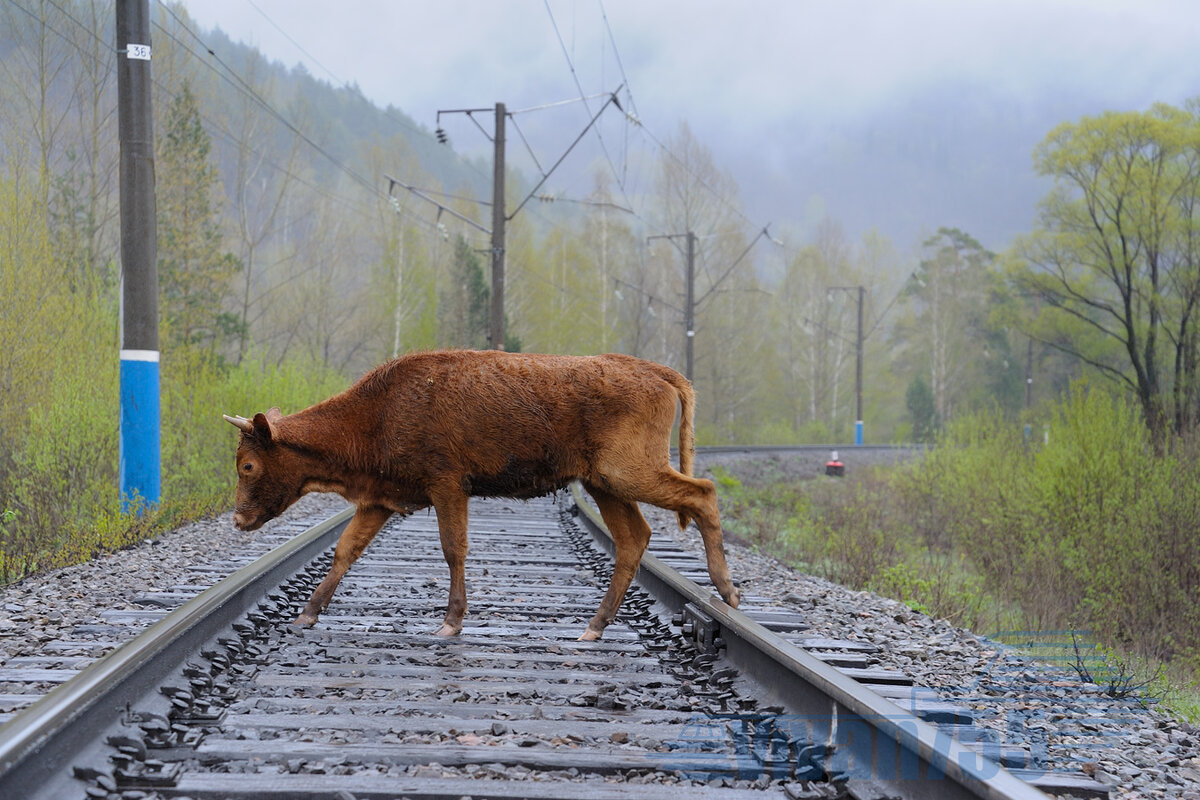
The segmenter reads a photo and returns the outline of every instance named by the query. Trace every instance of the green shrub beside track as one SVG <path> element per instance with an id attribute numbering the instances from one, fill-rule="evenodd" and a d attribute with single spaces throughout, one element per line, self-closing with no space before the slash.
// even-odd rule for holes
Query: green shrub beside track
<path id="1" fill-rule="evenodd" d="M 179 350 L 163 353 L 162 394 L 162 505 L 139 516 L 120 513 L 117 480 L 117 363 L 115 341 L 109 358 L 95 360 L 66 352 L 46 389 L 28 408 L 28 424 L 23 426 L 0 476 L 0 580 L 8 583 L 31 573 L 83 561 L 100 552 L 122 548 L 186 521 L 229 508 L 233 485 L 232 458 L 234 433 L 221 418 L 222 413 L 248 414 L 276 405 L 295 411 L 344 388 L 347 381 L 332 371 L 298 361 L 271 366 L 250 359 L 237 367 L 226 366 L 202 351 Z"/>
<path id="2" fill-rule="evenodd" d="M 849 478 L 743 484 L 733 468 L 715 471 L 722 490 L 723 513 L 728 530 L 812 572 L 852 587 L 870 589 L 904 601 L 915 608 L 977 631 L 1088 629 L 1104 647 L 1167 665 L 1176 686 L 1193 684 L 1200 673 L 1200 441 L 1178 439 L 1157 453 L 1136 409 L 1099 391 L 1079 387 L 1055 409 L 1049 422 L 1049 441 L 1025 442 L 1019 427 L 997 415 L 978 414 L 952 422 L 935 447 L 918 460 L 886 471 L 851 471 Z M 1195 701 L 1179 700 L 1176 706 L 1185 716 L 1198 716 Z"/>

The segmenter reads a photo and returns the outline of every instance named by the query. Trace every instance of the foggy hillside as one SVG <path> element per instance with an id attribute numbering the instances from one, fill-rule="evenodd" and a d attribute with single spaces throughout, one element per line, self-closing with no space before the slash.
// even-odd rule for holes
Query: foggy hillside
<path id="1" fill-rule="evenodd" d="M 771 210 L 796 193 L 804 200 L 805 218 L 797 221 L 810 233 L 825 214 L 841 222 L 853 236 L 874 227 L 889 236 L 901 248 L 914 246 L 940 226 L 955 227 L 968 231 L 991 250 L 1002 250 L 1014 236 L 1031 229 L 1038 201 L 1051 189 L 1051 182 L 1034 174 L 1033 150 L 1056 125 L 1108 109 L 1083 97 L 1048 90 L 1043 96 L 1017 97 L 983 85 L 945 81 L 903 101 L 878 109 L 865 118 L 833 125 L 810 119 L 798 125 L 796 137 L 786 145 L 797 150 L 787 160 L 800 166 L 793 172 L 775 170 L 758 152 L 742 152 L 732 165 L 754 217 L 777 220 Z M 763 191 L 754 191 L 754 180 L 762 181 Z"/>
<path id="2" fill-rule="evenodd" d="M 852 237 L 875 227 L 903 249 L 912 247 L 943 225 L 967 230 L 991 249 L 1002 249 L 1013 236 L 1030 229 L 1037 201 L 1049 190 L 1049 183 L 1033 174 L 1032 150 L 1056 124 L 1102 110 L 1081 99 L 1058 96 L 1017 97 L 979 85 L 948 81 L 852 121 L 800 120 L 792 129 L 792 135 L 763 148 L 723 140 L 706 141 L 721 167 L 733 173 L 752 218 L 811 233 L 825 215 L 839 221 Z M 275 61 L 272 70 L 295 100 L 303 100 L 322 121 L 323 140 L 334 154 L 350 154 L 362 143 L 403 134 L 422 167 L 446 187 L 469 187 L 482 199 L 490 192 L 490 164 L 458 159 L 451 146 L 439 145 L 428 128 L 397 108 L 379 109 L 354 88 L 336 88 L 299 68 L 289 69 Z M 213 38 L 226 51 L 248 58 L 257 52 L 214 31 Z M 584 176 L 566 190 L 584 197 L 592 188 L 592 177 Z M 783 209 L 803 208 L 803 218 L 787 218 Z M 520 176 L 518 182 L 531 183 L 528 176 Z"/>

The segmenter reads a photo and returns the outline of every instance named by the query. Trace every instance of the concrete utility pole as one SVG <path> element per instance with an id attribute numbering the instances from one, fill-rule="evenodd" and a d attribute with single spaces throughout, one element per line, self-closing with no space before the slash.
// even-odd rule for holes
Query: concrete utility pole
<path id="1" fill-rule="evenodd" d="M 864 307 L 865 287 L 860 286 L 838 286 L 830 287 L 831 290 L 855 291 L 857 296 L 857 324 L 856 347 L 856 402 L 855 445 L 863 445 L 863 371 L 864 333 Z"/>
<path id="2" fill-rule="evenodd" d="M 855 445 L 863 445 L 863 420 L 864 416 L 863 403 L 863 372 L 864 350 L 864 307 L 865 287 L 859 285 L 857 289 L 858 298 L 857 321 L 856 406 Z"/>
<path id="3" fill-rule="evenodd" d="M 543 172 L 542 178 L 511 214 L 506 213 L 505 194 L 505 126 L 508 113 L 503 102 L 495 103 L 493 198 L 492 203 L 492 227 L 489 231 L 468 217 L 444 206 L 417 188 L 397 179 L 389 177 L 389 194 L 393 185 L 400 185 L 408 191 L 437 206 L 439 214 L 444 211 L 491 236 L 492 262 L 492 282 L 490 308 L 489 343 L 493 349 L 505 350 L 505 321 L 504 308 L 506 247 L 505 240 L 507 220 L 516 215 L 541 187 L 583 137 L 594 125 L 609 104 L 619 105 L 614 92 L 550 169 Z M 437 112 L 438 126 L 435 132 L 438 143 L 447 144 L 448 137 L 440 125 L 441 114 L 466 114 L 482 129 L 472 115 L 490 110 L 482 108 L 441 109 Z"/>
<path id="4" fill-rule="evenodd" d="M 689 230 L 684 233 L 675 234 L 655 235 L 647 237 L 647 242 L 657 239 L 666 239 L 671 240 L 682 237 L 686 238 L 685 254 L 686 258 L 686 296 L 685 305 L 682 311 L 684 317 L 685 333 L 685 376 L 690 383 L 693 379 L 694 367 L 695 311 L 695 233 Z"/>
<path id="5" fill-rule="evenodd" d="M 494 159 L 492 233 L 492 277 L 490 333 L 490 342 L 492 349 L 505 350 L 504 312 L 506 215 L 505 210 L 505 128 L 506 108 L 504 103 L 497 102 L 495 108 Z"/>
<path id="6" fill-rule="evenodd" d="M 156 231 L 154 149 L 151 100 L 151 66 L 149 0 L 116 0 L 117 86 L 118 90 L 121 263 L 120 430 L 119 475 L 123 510 L 128 511 L 137 499 L 149 507 L 158 503 L 161 495 L 161 469 Z"/>
<path id="7" fill-rule="evenodd" d="M 686 250 L 687 264 L 685 320 L 686 336 L 686 377 L 689 382 L 693 380 L 694 368 L 695 312 L 694 286 L 695 282 L 695 234 L 690 230 L 686 233 L 687 241 Z"/>

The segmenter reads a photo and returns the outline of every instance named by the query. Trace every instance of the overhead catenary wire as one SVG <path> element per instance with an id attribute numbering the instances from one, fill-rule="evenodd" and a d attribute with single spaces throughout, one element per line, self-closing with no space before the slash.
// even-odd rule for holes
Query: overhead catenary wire
<path id="1" fill-rule="evenodd" d="M 389 183 L 388 195 L 391 196 L 392 189 L 396 186 L 400 186 L 412 194 L 433 204 L 438 210 L 439 217 L 443 212 L 449 214 L 469 225 L 486 234 L 491 235 L 492 231 L 468 217 L 441 203 L 418 188 L 398 179 L 385 175 Z"/>
<path id="2" fill-rule="evenodd" d="M 225 71 L 246 97 L 250 98 L 290 131 L 344 173 L 369 191 L 378 194 L 379 190 L 372 182 L 342 162 L 276 109 L 251 85 L 234 70 L 185 23 L 179 17 L 171 6 L 164 2 L 160 2 L 161 6 L 187 34 L 191 36 Z"/>
<path id="3" fill-rule="evenodd" d="M 276 163 L 260 151 L 250 148 L 250 151 L 263 158 L 264 162 L 276 170 L 341 204 L 353 207 L 357 205 L 354 201 L 337 195 Z M 107 41 L 78 19 L 68 10 L 54 0 L 47 0 L 48 4 L 53 7 L 66 19 L 101 45 L 104 51 L 112 51 L 113 44 Z M 237 85 L 218 72 L 187 44 L 181 40 L 170 30 L 157 21 L 152 21 L 153 27 L 178 45 L 185 52 L 237 89 Z M 94 55 L 81 49 L 77 41 L 56 27 L 35 16 L 27 9 L 15 3 L 15 8 L 40 24 L 86 58 Z M 198 111 L 199 117 L 233 146 L 246 146 L 237 141 L 231 132 L 227 131 L 224 126 L 201 111 Z M 152 79 L 154 86 L 166 95 L 170 88 L 156 74 Z M 359 213 L 364 210 L 358 206 Z"/>
<path id="4" fill-rule="evenodd" d="M 609 96 L 609 92 L 598 92 L 593 94 L 584 96 L 570 98 L 563 100 L 550 102 L 528 107 L 508 111 L 510 116 L 544 110 L 582 102 L 586 103 L 587 100 L 605 98 Z"/>
<path id="5" fill-rule="evenodd" d="M 722 205 L 730 210 L 746 224 L 755 228 L 761 227 L 752 220 L 733 202 L 713 187 L 710 181 L 692 170 L 689 164 L 674 152 L 645 125 L 633 99 L 633 89 L 620 56 L 615 37 L 602 0 L 598 0 L 600 15 L 622 79 L 622 86 L 631 106 L 625 113 L 627 124 L 626 131 L 632 128 L 641 132 L 656 146 L 660 153 L 676 162 L 702 188 L 707 191 Z M 585 94 L 575 65 L 558 26 L 548 0 L 543 1 L 572 78 L 581 95 Z M 613 162 L 601 134 L 597 131 L 602 149 L 627 204 L 633 209 L 626 187 L 626 176 L 621 173 Z M 646 222 L 643 216 L 634 212 L 636 216 Z"/>
<path id="6" fill-rule="evenodd" d="M 595 124 L 609 104 L 613 104 L 620 108 L 617 97 L 620 87 L 618 87 L 617 92 L 613 92 L 605 103 L 592 117 L 587 126 L 581 131 L 573 142 L 562 154 L 549 170 L 511 214 L 506 215 L 508 219 L 514 217 L 536 194 L 539 189 L 589 131 L 594 128 Z"/>
<path id="7" fill-rule="evenodd" d="M 194 57 L 202 65 L 239 92 L 261 105 L 301 141 L 311 146 L 327 160 L 375 198 L 383 199 L 388 195 L 376 184 L 348 166 L 327 150 L 317 145 L 256 92 L 245 90 L 246 82 L 236 75 L 228 64 L 216 56 L 197 34 L 185 25 L 178 16 L 173 14 L 175 20 L 208 54 L 213 56 L 225 71 L 217 68 L 167 28 L 156 23 L 156 27 L 184 50 Z M 432 233 L 438 233 L 438 226 L 405 207 L 399 213 L 411 222 Z M 324 195 L 336 200 L 337 196 L 320 186 L 275 164 L 277 169 Z M 228 140 L 236 146 L 243 146 L 227 131 Z M 354 202 L 343 197 L 340 201 L 348 206 Z M 424 136 L 429 135 L 410 126 L 408 127 Z"/>
<path id="8" fill-rule="evenodd" d="M 160 5 L 191 38 L 222 67 L 216 69 L 193 50 L 187 49 L 215 73 L 261 106 L 308 145 L 374 195 L 379 196 L 383 193 L 373 182 L 346 165 L 309 137 L 268 102 L 191 29 L 165 0 L 160 0 Z M 685 168 L 698 184 L 747 223 L 754 224 L 735 204 L 719 192 L 706 180 L 692 172 L 686 163 L 646 126 L 637 107 L 632 86 L 626 73 L 613 30 L 602 0 L 598 0 L 600 15 L 616 63 L 622 77 L 622 90 L 630 106 L 626 114 L 629 126 L 643 133 L 660 152 Z M 584 92 L 578 73 L 547 0 L 546 8 L 573 80 L 580 92 L 580 97 L 521 109 L 511 113 L 526 113 L 542 108 L 582 101 L 588 107 L 587 100 L 602 97 L 604 93 L 588 94 Z M 259 7 L 254 5 L 256 11 L 297 49 L 334 79 L 342 83 L 341 78 L 322 64 L 302 45 Z M 628 207 L 639 219 L 646 220 L 637 211 L 626 191 L 627 175 L 616 167 L 605 145 L 605 155 Z M 71 17 L 70 12 L 51 0 L 50 4 L 66 17 Z M 400 120 L 396 120 L 413 131 L 424 135 L 428 134 Z M 178 42 L 183 43 L 168 30 L 156 24 L 158 28 Z M 470 114 L 472 120 L 486 135 L 488 131 Z M 36 19 L 30 12 L 17 5 L 18 9 Z M 597 128 L 597 135 L 603 146 L 603 137 Z M 72 20 L 82 29 L 87 30 L 78 20 Z M 69 43 L 70 38 L 55 30 Z"/>
<path id="9" fill-rule="evenodd" d="M 373 196 L 382 194 L 371 183 L 314 142 L 279 112 L 223 59 L 170 8 L 166 9 L 180 31 L 186 31 L 190 38 L 187 42 L 168 27 L 154 19 L 153 24 L 158 33 L 167 37 L 198 64 L 207 69 L 237 92 L 247 97 L 264 109 L 301 141 L 312 147 Z M 327 188 L 292 171 L 266 154 L 241 141 L 221 123 L 198 109 L 197 113 L 212 132 L 232 146 L 246 148 L 260 158 L 265 165 L 339 204 L 354 209 L 356 213 L 371 213 L 353 199 L 330 192 Z M 396 203 L 392 208 L 413 222 L 441 238 L 445 235 L 445 228 L 437 222 L 431 222 Z M 101 45 L 106 53 L 113 46 L 52 0 L 47 1 L 66 18 Z M 443 204 L 434 202 L 440 218 L 443 211 L 482 231 L 488 231 Z M 77 41 L 54 26 L 47 25 L 51 32 L 85 56 L 92 57 L 80 48 Z M 423 191 L 447 198 L 466 201 L 471 199 L 431 189 Z M 17 9 L 39 24 L 47 24 L 18 4 Z M 164 81 L 155 77 L 154 85 L 165 94 L 170 91 Z M 290 275 L 283 283 L 287 283 L 312 271 L 308 269 Z M 553 226 L 558 225 L 537 214 L 540 219 Z M 215 66 L 205 55 L 210 56 L 220 67 Z M 565 202 L 584 202 L 561 198 Z M 536 109 L 521 109 L 522 113 Z M 579 102 L 573 99 L 564 102 Z M 492 205 L 483 200 L 483 205 Z"/>
<path id="10" fill-rule="evenodd" d="M 309 60 L 327 74 L 339 85 L 347 85 L 345 81 L 335 74 L 316 58 L 279 25 L 258 5 L 252 0 L 247 0 L 248 4 L 269 24 Z"/>
<path id="11" fill-rule="evenodd" d="M 557 24 L 549 0 L 544 0 L 546 10 L 568 66 L 572 78 L 579 92 L 581 101 L 589 114 L 591 113 L 590 105 L 587 101 L 588 96 L 580 80 L 574 64 Z M 596 128 L 596 136 L 605 159 L 608 163 L 619 188 L 627 204 L 632 206 L 625 187 L 625 176 L 623 172 L 618 170 L 612 159 L 600 130 Z M 627 84 L 622 83 L 622 88 Z M 618 101 L 617 106 L 621 108 Z"/>
<path id="12" fill-rule="evenodd" d="M 628 79 L 617 45 L 616 38 L 602 1 L 598 0 L 600 15 L 618 69 L 623 79 L 619 92 L 627 98 L 629 110 L 622 109 L 628 123 L 625 127 L 626 134 L 632 129 L 641 133 L 666 157 L 671 159 L 684 168 L 700 187 L 707 191 L 723 205 L 748 224 L 754 224 L 747 215 L 734 203 L 714 188 L 708 180 L 692 171 L 690 165 L 676 154 L 644 124 L 634 98 L 634 91 Z M 589 94 L 585 92 L 573 59 L 559 28 L 548 0 L 544 0 L 546 9 L 573 81 L 580 94 L 578 99 L 563 100 L 520 109 L 509 114 L 519 114 L 581 101 L 590 112 L 589 99 L 607 96 L 603 93 Z M 625 206 L 615 206 L 632 214 L 644 224 L 648 222 L 638 211 L 627 192 L 628 176 L 628 160 L 625 171 L 618 169 L 613 159 L 602 134 L 598 127 L 595 133 L 625 201 Z M 522 206 L 534 197 L 539 197 L 538 191 L 549 173 L 542 168 L 520 127 L 516 126 L 520 136 L 543 177 L 538 186 L 522 202 Z M 268 21 L 282 33 L 303 53 L 320 66 L 335 79 L 340 79 L 314 59 L 294 38 L 287 34 L 272 20 Z M 472 122 L 490 139 L 489 131 L 472 114 L 467 113 Z M 371 183 L 358 174 L 361 183 L 366 187 Z M 231 72 L 230 67 L 218 58 L 218 62 L 226 70 Z M 185 26 L 181 26 L 199 41 L 199 37 Z M 490 109 L 463 109 L 463 111 L 490 111 Z M 301 136 L 304 140 L 315 146 L 308 138 Z M 329 154 L 325 154 L 332 161 L 336 161 Z M 206 46 L 206 51 L 216 57 Z M 289 124 L 286 120 L 280 119 L 285 125 Z"/>

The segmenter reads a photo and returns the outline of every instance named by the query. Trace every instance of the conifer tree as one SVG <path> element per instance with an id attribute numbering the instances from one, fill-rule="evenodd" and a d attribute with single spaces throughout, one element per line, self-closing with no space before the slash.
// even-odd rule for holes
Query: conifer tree
<path id="1" fill-rule="evenodd" d="M 220 210 L 214 194 L 219 184 L 219 174 L 211 156 L 211 141 L 201 122 L 196 98 L 186 81 L 168 106 L 158 161 L 157 195 L 159 278 L 163 318 L 170 342 L 176 345 L 206 347 L 214 351 L 237 333 L 237 318 L 223 310 L 230 280 L 241 267 L 233 253 L 225 251 L 219 226 Z"/>
<path id="2" fill-rule="evenodd" d="M 443 346 L 482 349 L 488 346 L 487 339 L 490 322 L 490 289 L 485 281 L 480 259 L 465 238 L 458 236 L 455 242 L 454 256 L 449 273 L 449 285 L 444 288 L 439 306 L 440 338 Z"/>

